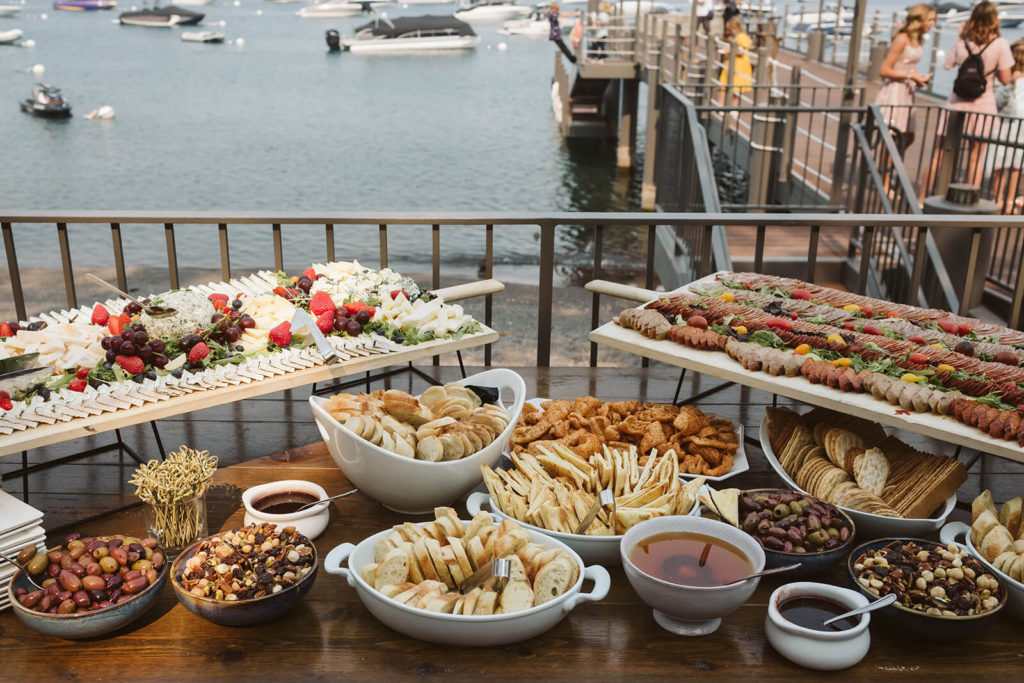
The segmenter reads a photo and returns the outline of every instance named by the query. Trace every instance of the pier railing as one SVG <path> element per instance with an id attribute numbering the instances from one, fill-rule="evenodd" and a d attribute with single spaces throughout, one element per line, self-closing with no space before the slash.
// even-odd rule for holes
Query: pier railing
<path id="1" fill-rule="evenodd" d="M 44 248 L 48 239 L 56 242 L 61 254 L 61 278 L 53 278 L 54 288 L 63 287 L 68 306 L 78 306 L 76 274 L 70 257 L 74 250 L 68 231 L 69 225 L 86 226 L 90 241 L 110 238 L 118 284 L 130 289 L 121 238 L 122 231 L 154 226 L 165 230 L 168 286 L 172 288 L 190 284 L 181 280 L 175 248 L 177 227 L 185 224 L 206 226 L 219 249 L 222 278 L 232 278 L 229 234 L 238 239 L 259 226 L 271 226 L 273 233 L 272 260 L 281 269 L 287 244 L 286 239 L 323 240 L 325 259 L 345 258 L 336 250 L 336 241 L 359 231 L 379 236 L 379 266 L 388 265 L 388 245 L 397 235 L 406 240 L 413 226 L 430 226 L 431 288 L 440 286 L 444 262 L 442 235 L 453 226 L 474 226 L 486 234 L 481 273 L 488 278 L 494 273 L 494 232 L 514 226 L 536 226 L 539 232 L 536 331 L 536 362 L 539 367 L 551 364 L 552 320 L 556 299 L 564 294 L 555 288 L 556 234 L 571 229 L 591 232 L 592 278 L 602 278 L 606 241 L 618 231 L 645 231 L 647 248 L 640 278 L 649 289 L 657 286 L 653 249 L 659 225 L 677 232 L 701 232 L 707 245 L 718 225 L 756 228 L 755 269 L 772 273 L 772 264 L 764 259 L 765 244 L 776 234 L 806 238 L 806 280 L 817 281 L 819 268 L 818 242 L 823 229 L 862 230 L 864 244 L 870 244 L 881 229 L 917 230 L 918 240 L 934 232 L 937 238 L 958 235 L 968 264 L 963 278 L 952 283 L 962 294 L 957 312 L 966 313 L 976 292 L 975 277 L 981 260 L 983 240 L 1001 227 L 1024 228 L 1024 216 L 1004 216 L 726 213 L 453 213 L 449 212 L 288 214 L 189 212 L 0 212 L 8 281 L 0 283 L 0 300 L 11 302 L 20 321 L 37 311 L 26 311 L 16 246 L 31 241 L 34 248 Z M 1018 273 L 1003 322 L 1021 328 L 1024 308 L 1024 271 Z M 718 266 L 714 252 L 704 249 L 694 258 L 694 278 L 713 272 Z M 868 292 L 868 269 L 859 267 L 860 277 L 848 285 L 857 292 Z M 601 297 L 593 294 L 590 325 L 601 321 Z M 875 258 L 871 249 L 855 248 L 850 258 L 856 262 Z M 909 288 L 893 300 L 918 303 Z M 491 322 L 492 305 L 489 298 L 484 320 Z M 596 365 L 597 353 L 592 347 L 590 362 Z M 914 270 L 926 267 L 915 263 Z"/>

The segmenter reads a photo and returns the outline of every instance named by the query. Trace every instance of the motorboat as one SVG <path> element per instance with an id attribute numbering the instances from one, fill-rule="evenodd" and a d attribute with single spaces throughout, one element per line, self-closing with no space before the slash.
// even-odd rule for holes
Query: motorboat
<path id="1" fill-rule="evenodd" d="M 823 33 L 833 35 L 837 33 L 841 35 L 852 32 L 854 11 L 843 8 L 839 14 L 833 11 L 824 11 L 819 15 L 817 11 L 800 14 L 790 14 L 786 19 L 789 31 L 795 34 L 801 35 L 820 28 Z"/>
<path id="2" fill-rule="evenodd" d="M 512 36 L 521 36 L 533 38 L 548 38 L 550 31 L 550 25 L 546 9 L 535 9 L 526 17 L 507 20 L 503 23 L 499 33 Z M 576 18 L 562 15 L 559 22 L 561 29 L 566 32 L 572 29 L 576 22 Z"/>
<path id="3" fill-rule="evenodd" d="M 1024 10 L 1022 10 L 1022 3 L 1014 2 L 997 2 L 997 8 L 1001 28 L 1006 29 L 1016 28 L 1024 22 Z M 944 6 L 939 16 L 943 23 L 951 25 L 959 25 L 965 23 L 971 16 L 972 8 L 951 3 Z"/>
<path id="4" fill-rule="evenodd" d="M 10 45 L 14 44 L 24 36 L 22 29 L 12 29 L 5 31 L 0 31 L 0 45 Z"/>
<path id="5" fill-rule="evenodd" d="M 481 41 L 469 24 L 452 16 L 436 15 L 390 18 L 380 15 L 369 23 L 356 27 L 352 38 L 339 39 L 337 31 L 328 31 L 327 42 L 331 50 L 346 50 L 355 53 L 389 53 L 472 49 Z"/>
<path id="6" fill-rule="evenodd" d="M 453 15 L 462 21 L 489 22 L 496 22 L 503 21 L 517 17 L 522 17 L 530 14 L 531 8 L 516 4 L 513 0 L 479 0 L 468 5 L 464 5 Z"/>
<path id="7" fill-rule="evenodd" d="M 63 97 L 58 88 L 38 83 L 33 89 L 32 98 L 20 101 L 22 111 L 41 117 L 50 118 L 65 118 L 71 116 L 71 106 Z"/>
<path id="8" fill-rule="evenodd" d="M 297 16 L 304 18 L 332 18 L 349 16 L 364 13 L 370 13 L 377 6 L 387 4 L 391 0 L 328 0 L 324 2 L 306 6 L 296 12 Z"/>
<path id="9" fill-rule="evenodd" d="M 57 10 L 70 11 L 84 11 L 107 10 L 114 8 L 118 4 L 113 0 L 55 0 L 52 4 L 53 8 Z"/>
<path id="10" fill-rule="evenodd" d="M 161 8 L 144 9 L 137 11 L 123 12 L 119 17 L 120 24 L 149 27 L 167 27 L 191 25 L 197 24 L 204 18 L 204 14 L 191 11 L 172 5 Z"/>
<path id="11" fill-rule="evenodd" d="M 215 4 L 216 0 L 175 0 L 179 6 L 207 6 Z"/>
<path id="12" fill-rule="evenodd" d="M 18 5 L 0 5 L 0 17 L 6 17 L 13 16 L 21 11 L 22 7 Z"/>
<path id="13" fill-rule="evenodd" d="M 214 31 L 197 31 L 195 32 L 182 32 L 180 36 L 181 41 L 187 42 L 208 43 L 223 43 L 225 39 L 225 33 Z"/>

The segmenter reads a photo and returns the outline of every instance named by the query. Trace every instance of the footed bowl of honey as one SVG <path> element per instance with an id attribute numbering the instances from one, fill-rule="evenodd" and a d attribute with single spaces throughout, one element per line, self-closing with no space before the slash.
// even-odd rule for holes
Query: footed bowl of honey
<path id="1" fill-rule="evenodd" d="M 868 628 L 871 617 L 870 613 L 847 618 L 826 626 L 823 621 L 869 604 L 869 600 L 862 594 L 852 590 L 826 584 L 810 582 L 797 582 L 784 585 L 775 590 L 770 597 L 765 625 L 767 639 L 774 649 L 787 659 L 803 667 L 825 671 L 845 669 L 858 663 L 866 654 L 870 646 L 870 634 Z"/>
<path id="2" fill-rule="evenodd" d="M 733 582 L 765 568 L 765 553 L 754 538 L 733 526 L 714 520 L 696 517 L 669 516 L 649 520 L 633 526 L 623 537 L 619 548 L 625 574 L 636 593 L 652 608 L 655 621 L 665 629 L 678 635 L 699 636 L 714 632 L 721 625 L 721 620 L 739 608 L 757 588 L 759 578 Z"/>
<path id="3" fill-rule="evenodd" d="M 304 506 L 328 497 L 326 491 L 320 486 L 312 482 L 300 480 L 282 480 L 252 487 L 243 492 L 242 500 L 245 511 L 244 524 L 263 523 L 273 523 L 280 529 L 289 526 L 294 526 L 298 532 L 310 539 L 314 539 L 324 531 L 329 521 L 329 502 L 299 510 Z"/>

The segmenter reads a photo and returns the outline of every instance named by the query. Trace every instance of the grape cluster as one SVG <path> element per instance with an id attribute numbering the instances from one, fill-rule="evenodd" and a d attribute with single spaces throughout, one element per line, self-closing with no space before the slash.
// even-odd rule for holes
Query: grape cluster
<path id="1" fill-rule="evenodd" d="M 344 332 L 351 336 L 359 336 L 362 332 L 362 326 L 370 322 L 371 318 L 369 311 L 365 310 L 361 310 L 351 315 L 343 308 L 338 308 L 336 313 L 335 326 L 336 332 Z"/>
<path id="2" fill-rule="evenodd" d="M 165 345 L 161 339 L 150 339 L 142 324 L 135 324 L 124 328 L 120 335 L 104 337 L 101 342 L 101 346 L 106 352 L 105 357 L 107 362 L 114 363 L 117 356 L 139 357 L 143 362 L 156 368 L 161 369 L 167 365 L 168 359 L 164 353 Z"/>
<path id="3" fill-rule="evenodd" d="M 247 314 L 240 314 L 236 307 L 224 307 L 217 313 L 213 314 L 211 321 L 215 326 L 209 335 L 211 339 L 232 348 L 239 339 L 245 330 L 254 328 L 257 322 Z M 241 301 L 235 300 L 240 305 Z"/>

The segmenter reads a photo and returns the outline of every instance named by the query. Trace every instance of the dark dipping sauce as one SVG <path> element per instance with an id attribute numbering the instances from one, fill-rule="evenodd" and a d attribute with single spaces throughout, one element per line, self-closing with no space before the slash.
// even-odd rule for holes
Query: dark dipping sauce
<path id="1" fill-rule="evenodd" d="M 840 620 L 825 627 L 823 622 L 853 609 L 833 601 L 818 597 L 802 596 L 789 598 L 780 603 L 778 609 L 783 618 L 799 626 L 813 630 L 825 632 L 835 632 L 849 630 L 858 625 L 861 619 L 860 615 Z"/>
<path id="2" fill-rule="evenodd" d="M 270 514 L 289 514 L 297 511 L 304 506 L 320 499 L 316 496 L 307 492 L 293 491 L 291 492 L 278 492 L 267 495 L 254 501 L 253 506 L 258 511 Z"/>
<path id="3" fill-rule="evenodd" d="M 717 538 L 696 533 L 682 532 L 671 532 L 653 536 L 638 543 L 629 553 L 629 560 L 641 571 L 653 577 L 679 585 L 694 587 L 718 587 L 752 573 L 752 565 L 748 558 L 737 548 Z M 710 544 L 705 563 L 701 567 L 700 558 Z"/>

